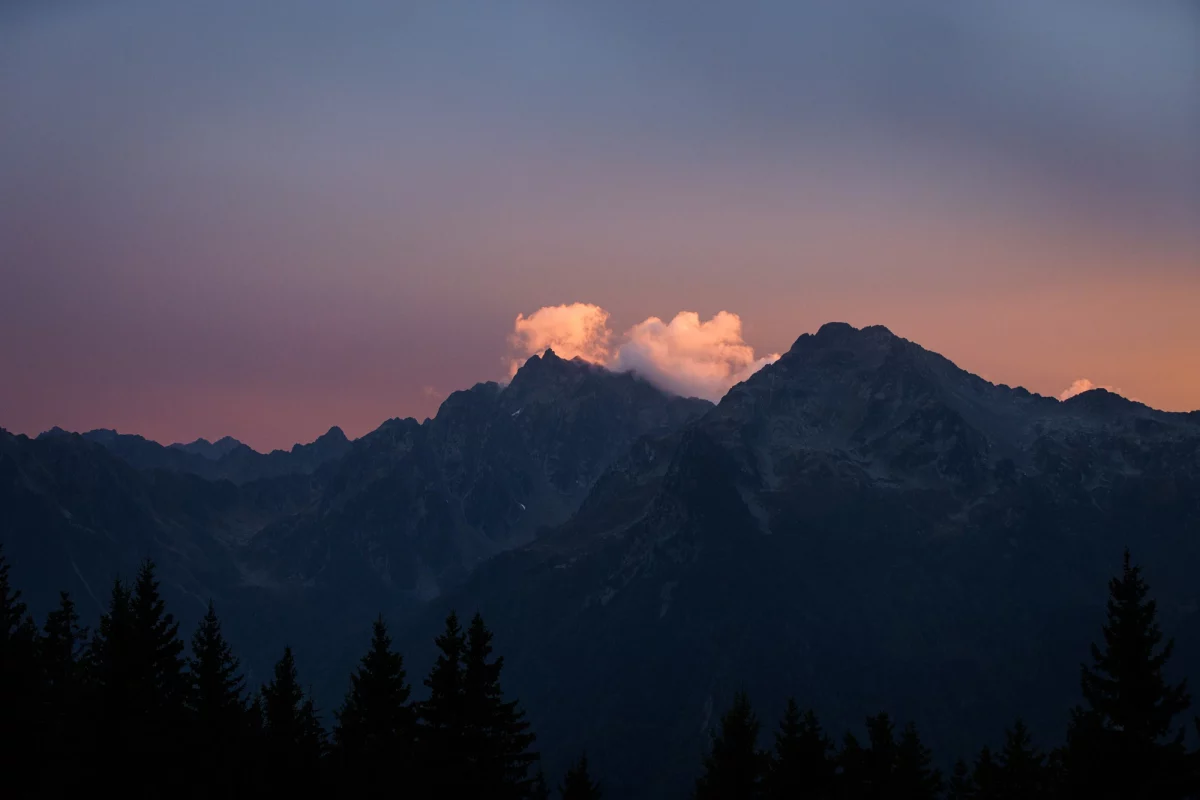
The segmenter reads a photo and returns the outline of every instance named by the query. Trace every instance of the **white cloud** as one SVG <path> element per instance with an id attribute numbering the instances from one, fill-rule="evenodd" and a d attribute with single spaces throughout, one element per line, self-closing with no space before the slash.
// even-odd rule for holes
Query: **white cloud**
<path id="1" fill-rule="evenodd" d="M 517 318 L 509 341 L 515 356 L 510 365 L 512 373 L 530 356 L 552 348 L 564 359 L 577 357 L 620 371 L 634 371 L 664 390 L 686 396 L 695 396 L 717 401 L 734 385 L 778 358 L 778 353 L 756 358 L 753 348 L 743 340 L 741 319 L 737 314 L 722 311 L 706 322 L 695 312 L 679 312 L 669 323 L 653 316 L 633 326 L 614 345 L 612 332 L 608 327 L 609 313 L 595 304 L 575 304 L 543 307 L 527 317 L 521 314 Z"/>

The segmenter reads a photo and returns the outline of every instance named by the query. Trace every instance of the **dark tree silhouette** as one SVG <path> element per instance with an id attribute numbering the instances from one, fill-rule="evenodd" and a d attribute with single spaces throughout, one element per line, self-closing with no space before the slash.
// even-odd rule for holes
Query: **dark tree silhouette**
<path id="1" fill-rule="evenodd" d="M 191 717 L 192 740 L 191 746 L 206 754 L 210 767 L 194 779 L 212 794 L 228 794 L 241 786 L 249 767 L 252 729 L 244 682 L 238 661 L 223 634 L 211 599 L 207 611 L 192 638 L 192 655 L 189 661 L 189 688 L 187 704 Z"/>
<path id="2" fill-rule="evenodd" d="M 420 725 L 418 729 L 419 745 L 424 776 L 424 794 L 430 794 L 435 789 L 448 793 L 461 793 L 466 791 L 469 766 L 467 759 L 466 722 L 463 662 L 466 647 L 465 638 L 456 614 L 452 611 L 447 617 L 444 632 L 435 639 L 435 645 L 440 651 L 429 675 L 424 682 L 429 691 L 429 697 L 419 705 Z"/>
<path id="3" fill-rule="evenodd" d="M 311 699 L 306 697 L 299 683 L 297 670 L 291 648 L 286 646 L 283 655 L 275 667 L 273 680 L 261 689 L 261 706 L 263 711 L 262 732 L 268 786 L 311 791 L 319 774 L 319 766 L 324 744 L 324 733 L 320 725 Z"/>
<path id="4" fill-rule="evenodd" d="M 721 718 L 719 730 L 713 735 L 711 749 L 704 759 L 705 773 L 696 781 L 695 800 L 722 800 L 735 797 L 751 800 L 762 797 L 764 776 L 768 758 L 758 747 L 760 724 L 751 706 L 748 694 L 739 691 L 735 696 L 731 707 Z"/>
<path id="5" fill-rule="evenodd" d="M 975 762 L 972 777 L 976 793 L 976 800 L 999 800 L 1001 793 L 1000 767 L 988 746 L 983 746 Z"/>
<path id="6" fill-rule="evenodd" d="M 601 796 L 600 784 L 592 779 L 589 771 L 586 753 L 583 753 L 579 760 L 570 766 L 559 789 L 562 800 L 598 800 Z"/>
<path id="7" fill-rule="evenodd" d="M 1174 729 L 1173 720 L 1191 705 L 1185 683 L 1169 684 L 1162 672 L 1173 651 L 1173 640 L 1162 643 L 1163 636 L 1156 622 L 1156 603 L 1148 597 L 1148 587 L 1126 549 L 1121 576 L 1110 580 L 1103 648 L 1092 644 L 1092 666 L 1081 667 L 1081 684 L 1085 707 L 1074 710 L 1065 757 L 1070 796 L 1102 796 L 1106 793 L 1132 800 L 1151 797 L 1160 800 L 1183 796 L 1188 780 L 1183 728 Z"/>
<path id="8" fill-rule="evenodd" d="M 334 748 L 341 770 L 341 780 L 345 790 L 357 795 L 378 793 L 400 780 L 412 780 L 416 734 L 415 710 L 409 703 L 410 691 L 401 655 L 393 651 L 384 621 L 381 615 L 374 623 L 372 642 L 357 671 L 351 675 L 351 685 L 334 730 Z"/>
<path id="9" fill-rule="evenodd" d="M 1048 797 L 1052 793 L 1045 755 L 1034 746 L 1028 730 L 1022 720 L 1018 719 L 1012 728 L 1006 731 L 1006 743 L 1000 755 L 997 780 L 1000 794 L 1006 797 L 1020 797 L 1035 800 Z"/>
<path id="10" fill-rule="evenodd" d="M 915 800 L 936 800 L 942 790 L 942 781 L 940 772 L 932 767 L 932 752 L 921 743 L 915 724 L 909 723 L 903 731 L 896 748 L 896 760 L 893 778 L 893 797 Z"/>
<path id="11" fill-rule="evenodd" d="M 970 769 L 963 759 L 959 758 L 955 763 L 947 785 L 946 800 L 975 800 L 976 796 L 975 784 L 972 778 Z"/>
<path id="12" fill-rule="evenodd" d="M 42 708 L 44 741 L 50 743 L 61 752 L 76 754 L 84 747 L 85 737 L 80 711 L 85 700 L 84 661 L 88 631 L 80 626 L 74 603 L 67 592 L 60 592 L 60 606 L 48 614 L 38 647 L 38 652 L 42 675 L 44 704 Z"/>
<path id="13" fill-rule="evenodd" d="M 544 772 L 539 769 L 533 781 L 529 796 L 529 800 L 550 800 L 550 791 L 546 783 Z"/>
<path id="14" fill-rule="evenodd" d="M 463 673 L 464 707 L 467 751 L 471 757 L 470 774 L 472 783 L 492 798 L 526 798 L 532 789 L 533 781 L 529 771 L 539 758 L 531 749 L 535 739 L 518 701 L 505 701 L 500 683 L 503 657 L 492 658 L 492 635 L 478 613 L 473 618 L 467 633 Z"/>
<path id="15" fill-rule="evenodd" d="M 780 800 L 803 797 L 818 800 L 832 796 L 836 774 L 836 764 L 833 758 L 833 743 L 824 733 L 814 713 L 810 710 L 802 714 L 794 698 L 789 698 L 779 727 L 775 734 L 775 744 L 765 781 L 765 796 L 771 800 Z"/>
<path id="16" fill-rule="evenodd" d="M 8 562 L 0 549 L 0 734 L 6 744 L 0 747 L 0 766 L 11 774 L 27 765 L 26 761 L 35 745 L 36 726 L 39 716 L 38 704 L 40 684 L 37 657 L 37 628 L 21 599 L 21 592 L 10 585 Z"/>

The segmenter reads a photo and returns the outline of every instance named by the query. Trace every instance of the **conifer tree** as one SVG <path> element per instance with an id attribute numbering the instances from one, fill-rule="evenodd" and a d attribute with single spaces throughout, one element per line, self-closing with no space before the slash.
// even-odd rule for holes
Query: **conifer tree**
<path id="1" fill-rule="evenodd" d="M 590 775 L 586 753 L 583 753 L 579 760 L 569 767 L 559 790 L 562 800 L 598 800 L 601 796 L 601 791 L 599 783 L 593 781 Z"/>
<path id="2" fill-rule="evenodd" d="M 1003 796 L 1020 797 L 1035 800 L 1046 797 L 1050 790 L 1044 754 L 1034 747 L 1028 730 L 1021 719 L 1018 719 L 1012 728 L 1006 731 L 1006 742 L 999 758 L 998 781 L 999 790 Z"/>
<path id="3" fill-rule="evenodd" d="M 976 800 L 975 787 L 970 770 L 964 759 L 960 758 L 955 762 L 947 787 L 946 800 Z"/>
<path id="4" fill-rule="evenodd" d="M 275 666 L 273 679 L 261 689 L 261 706 L 263 710 L 262 734 L 268 786 L 291 788 L 303 787 L 310 792 L 317 775 L 324 742 L 324 736 L 311 699 L 306 697 L 299 683 L 294 657 L 290 647 L 285 647 L 284 654 Z"/>
<path id="5" fill-rule="evenodd" d="M 735 696 L 731 707 L 721 718 L 719 730 L 713 735 L 711 750 L 704 760 L 705 772 L 696 782 L 695 800 L 722 800 L 735 797 L 747 800 L 756 800 L 762 797 L 763 781 L 768 756 L 757 748 L 760 724 L 751 706 L 748 694 L 739 691 Z"/>
<path id="6" fill-rule="evenodd" d="M 1173 640 L 1164 641 L 1156 621 L 1156 603 L 1148 598 L 1148 587 L 1126 549 L 1121 576 L 1110 580 L 1103 648 L 1092 644 L 1092 666 L 1081 667 L 1081 685 L 1086 707 L 1075 709 L 1065 755 L 1070 793 L 1075 796 L 1098 796 L 1105 792 L 1133 800 L 1150 797 L 1161 800 L 1182 796 L 1188 779 L 1183 728 L 1174 728 L 1174 718 L 1188 709 L 1190 701 L 1185 682 L 1170 684 L 1162 673 L 1173 651 Z"/>
<path id="7" fill-rule="evenodd" d="M 21 599 L 21 592 L 10 585 L 9 566 L 2 550 L 0 550 L 0 735 L 7 744 L 0 748 L 0 766 L 14 769 L 21 767 L 35 742 L 40 684 L 37 657 L 37 628 Z"/>
<path id="8" fill-rule="evenodd" d="M 531 750 L 535 737 L 517 701 L 505 701 L 500 683 L 504 657 L 492 657 L 492 635 L 477 612 L 472 620 L 466 636 L 466 648 L 463 660 L 463 702 L 467 751 L 471 760 L 468 774 L 474 785 L 490 797 L 501 798 L 526 798 L 532 789 L 533 777 L 528 773 L 539 756 Z"/>
<path id="9" fill-rule="evenodd" d="M 467 789 L 466 781 L 468 776 L 465 699 L 463 664 L 466 645 L 465 636 L 453 611 L 447 616 L 444 632 L 435 639 L 435 644 L 440 651 L 429 675 L 424 682 L 429 691 L 428 699 L 419 705 L 420 725 L 418 729 L 419 747 L 424 775 L 424 793 L 429 794 L 435 791 L 460 794 Z"/>
<path id="10" fill-rule="evenodd" d="M 765 779 L 765 796 L 771 800 L 781 800 L 801 797 L 818 799 L 831 797 L 837 766 L 832 758 L 833 744 L 824 734 L 814 713 L 810 710 L 802 714 L 794 698 L 789 698 L 779 728 L 775 734 L 775 746 Z"/>
<path id="11" fill-rule="evenodd" d="M 43 708 L 45 733 L 48 741 L 53 742 L 59 751 L 76 752 L 83 746 L 81 708 L 84 701 L 84 659 L 87 636 L 87 629 L 81 628 L 74 603 L 67 592 L 60 592 L 60 607 L 47 615 L 38 648 L 41 666 L 45 704 Z"/>
<path id="12" fill-rule="evenodd" d="M 354 787 L 355 793 L 377 793 L 401 776 L 411 781 L 415 743 L 415 711 L 409 703 L 410 691 L 401 655 L 393 651 L 384 621 L 381 615 L 374 623 L 372 643 L 358 670 L 351 676 L 351 686 L 334 729 L 335 748 L 345 785 Z"/>
<path id="13" fill-rule="evenodd" d="M 98 761 L 105 770 L 115 770 L 114 763 L 128 743 L 139 735 L 138 727 L 145 714 L 138 701 L 142 694 L 134 664 L 134 631 L 129 590 L 119 578 L 113 583 L 107 612 L 102 615 L 88 648 L 85 671 L 92 694 L 89 716 L 93 719 L 94 748 L 99 756 Z"/>
<path id="14" fill-rule="evenodd" d="M 844 793 L 852 797 L 873 800 L 891 797 L 897 762 L 897 747 L 894 736 L 894 726 L 886 712 L 875 716 L 867 718 L 868 746 L 864 748 L 853 735 L 848 734 L 839 760 L 842 766 L 841 781 Z"/>
<path id="15" fill-rule="evenodd" d="M 932 767 L 932 752 L 921 743 L 915 724 L 910 723 L 904 729 L 897 744 L 892 796 L 912 800 L 935 800 L 941 792 L 942 781 L 940 772 Z"/>
<path id="16" fill-rule="evenodd" d="M 206 754 L 210 768 L 196 778 L 213 794 L 227 794 L 238 786 L 243 774 L 250 744 L 251 725 L 245 692 L 245 683 L 238 660 L 224 637 L 211 599 L 207 611 L 192 638 L 192 655 L 189 661 L 189 690 L 187 702 L 193 735 L 191 746 Z"/>
<path id="17" fill-rule="evenodd" d="M 989 747 L 983 746 L 976 760 L 973 771 L 972 780 L 975 786 L 976 800 L 1000 800 L 1001 796 L 1000 768 Z"/>

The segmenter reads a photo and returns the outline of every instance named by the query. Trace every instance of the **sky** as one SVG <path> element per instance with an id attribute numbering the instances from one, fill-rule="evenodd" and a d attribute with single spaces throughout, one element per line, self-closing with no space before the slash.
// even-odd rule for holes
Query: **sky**
<path id="1" fill-rule="evenodd" d="M 992 3 L 909 0 L 715 2 L 711 0 L 513 0 L 507 3 L 367 0 L 260 2 L 152 0 L 11 0 L 0 7 L 0 423 L 14 432 L 110 427 L 167 442 L 233 435 L 263 450 L 311 440 L 335 424 L 357 437 L 391 416 L 431 416 L 449 391 L 499 379 L 570 317 L 610 332 L 602 362 L 645 372 L 670 389 L 713 396 L 827 321 L 884 325 L 988 379 L 1053 396 L 1082 385 L 1110 386 L 1164 410 L 1200 409 L 1200 3 L 1189 0 L 1008 0 Z"/>

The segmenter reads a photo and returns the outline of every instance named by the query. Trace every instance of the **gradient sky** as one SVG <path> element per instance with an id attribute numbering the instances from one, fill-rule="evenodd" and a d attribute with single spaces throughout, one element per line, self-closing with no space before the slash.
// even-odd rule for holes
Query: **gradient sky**
<path id="1" fill-rule="evenodd" d="M 614 330 L 683 310 L 739 313 L 747 341 L 761 353 L 785 351 L 798 335 L 831 320 L 885 325 L 990 379 L 1054 395 L 1082 377 L 1166 410 L 1200 409 L 1200 4 L 1184 0 L 1137 3 L 1096 0 L 769 2 L 532 0 L 525 2 L 114 0 L 100 2 L 12 0 L 0 6 L 0 426 L 19 432 L 112 427 L 166 441 L 233 435 L 261 449 L 310 440 L 335 423 L 357 437 L 390 416 L 429 416 L 450 390 L 507 375 L 515 316 L 576 300 L 608 309 Z"/>

